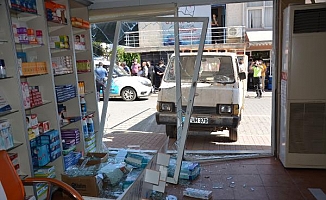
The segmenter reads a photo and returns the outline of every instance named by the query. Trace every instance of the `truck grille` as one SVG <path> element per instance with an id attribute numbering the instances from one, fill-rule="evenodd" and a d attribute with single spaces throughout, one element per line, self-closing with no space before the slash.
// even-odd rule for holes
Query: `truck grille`
<path id="1" fill-rule="evenodd" d="M 194 106 L 193 108 L 193 112 L 191 113 L 196 114 L 216 114 L 216 107 L 208 107 L 198 106 Z M 186 110 L 186 106 L 183 106 L 182 109 L 184 111 Z"/>

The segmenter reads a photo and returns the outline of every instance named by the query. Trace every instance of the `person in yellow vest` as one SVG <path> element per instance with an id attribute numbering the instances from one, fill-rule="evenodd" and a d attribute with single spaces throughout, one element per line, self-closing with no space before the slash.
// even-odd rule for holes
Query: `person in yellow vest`
<path id="1" fill-rule="evenodd" d="M 264 93 L 265 89 L 265 79 L 267 67 L 263 61 L 261 60 L 259 61 L 263 64 L 260 65 L 263 67 L 261 74 L 262 72 L 261 76 L 262 90 Z"/>
<path id="2" fill-rule="evenodd" d="M 250 67 L 253 71 L 253 80 L 254 86 L 256 90 L 256 95 L 258 95 L 254 98 L 261 98 L 262 96 L 261 79 L 263 67 L 261 62 L 257 60 L 254 63 L 253 61 Z"/>

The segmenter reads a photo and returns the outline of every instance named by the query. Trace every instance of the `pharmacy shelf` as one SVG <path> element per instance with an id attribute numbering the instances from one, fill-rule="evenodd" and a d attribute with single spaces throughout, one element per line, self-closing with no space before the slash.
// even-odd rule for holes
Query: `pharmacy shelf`
<path id="1" fill-rule="evenodd" d="M 43 100 L 43 103 L 39 105 L 34 106 L 30 108 L 27 108 L 25 109 L 26 111 L 34 109 L 48 104 L 52 103 L 52 101 L 49 101 Z"/>
<path id="2" fill-rule="evenodd" d="M 23 50 L 35 48 L 38 48 L 43 46 L 45 45 L 37 44 L 28 44 L 20 43 L 16 43 L 15 42 L 16 46 L 19 46 L 16 48 L 19 48 Z"/>
<path id="3" fill-rule="evenodd" d="M 68 73 L 60 74 L 54 74 L 55 77 L 69 75 L 74 74 L 73 71 L 72 73 Z"/>
<path id="4" fill-rule="evenodd" d="M 11 111 L 0 112 L 0 117 L 1 117 L 12 114 L 20 111 L 18 110 L 9 110 Z"/>
<path id="5" fill-rule="evenodd" d="M 2 80 L 6 80 L 11 79 L 14 77 L 12 76 L 8 76 L 4 78 L 0 78 L 0 82 Z"/>
<path id="6" fill-rule="evenodd" d="M 25 143 L 14 143 L 14 146 L 6 150 L 7 152 L 15 149 L 23 145 Z"/>
<path id="7" fill-rule="evenodd" d="M 47 75 L 49 73 L 46 73 L 42 74 L 38 74 L 24 75 L 19 76 L 22 78 L 27 78 L 34 77 Z"/>
<path id="8" fill-rule="evenodd" d="M 36 13 L 30 13 L 22 11 L 21 11 L 10 9 L 10 13 L 12 16 L 13 17 L 17 17 L 19 21 L 26 21 L 24 22 L 32 20 L 38 17 L 41 17 L 41 15 Z"/>

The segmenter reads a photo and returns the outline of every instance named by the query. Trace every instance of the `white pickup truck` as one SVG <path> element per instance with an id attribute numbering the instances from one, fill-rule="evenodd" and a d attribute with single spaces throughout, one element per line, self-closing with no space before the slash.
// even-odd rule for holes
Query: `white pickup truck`
<path id="1" fill-rule="evenodd" d="M 233 142 L 237 141 L 237 129 L 241 120 L 241 116 L 244 106 L 246 72 L 239 72 L 239 67 L 236 53 L 211 53 L 203 53 L 193 106 L 190 122 L 189 130 L 198 131 L 211 132 L 216 131 L 229 130 L 229 140 Z M 163 77 L 158 95 L 157 105 L 156 120 L 157 124 L 162 124 L 166 125 L 166 134 L 170 137 L 176 137 L 177 133 L 176 96 L 176 83 L 174 67 L 174 55 L 172 55 L 167 66 Z M 196 53 L 180 53 L 181 79 L 182 105 L 183 114 L 185 113 L 195 65 Z"/>

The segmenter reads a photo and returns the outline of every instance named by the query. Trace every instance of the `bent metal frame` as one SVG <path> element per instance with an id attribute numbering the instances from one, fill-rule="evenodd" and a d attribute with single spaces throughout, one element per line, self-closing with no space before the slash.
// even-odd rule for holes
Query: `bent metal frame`
<path id="1" fill-rule="evenodd" d="M 199 75 L 200 67 L 204 46 L 204 42 L 206 37 L 208 25 L 209 17 L 153 17 L 149 19 L 148 18 L 143 18 L 133 19 L 133 21 L 156 22 L 174 22 L 174 32 L 175 40 L 174 44 L 175 48 L 176 84 L 176 94 L 177 116 L 177 144 L 178 148 L 177 153 L 177 161 L 173 177 L 167 177 L 166 181 L 173 184 L 177 184 L 178 182 L 182 161 L 184 154 L 185 144 L 188 132 L 190 121 L 190 117 L 192 112 L 196 88 Z M 179 38 L 179 22 L 202 22 L 202 28 L 200 42 L 198 48 L 192 81 L 187 104 L 184 122 L 182 124 L 182 110 L 181 77 L 181 70 L 179 60 L 180 53 Z M 109 94 L 110 91 L 113 71 L 114 64 L 116 60 L 118 41 L 121 25 L 121 21 L 118 21 L 116 26 L 113 45 L 112 50 L 112 54 L 110 62 L 110 68 L 108 76 L 107 85 L 104 93 Z M 102 141 L 106 119 L 105 121 L 109 100 L 109 95 L 105 95 L 104 100 L 99 130 L 99 134 L 96 146 L 99 152 L 102 148 Z"/>

